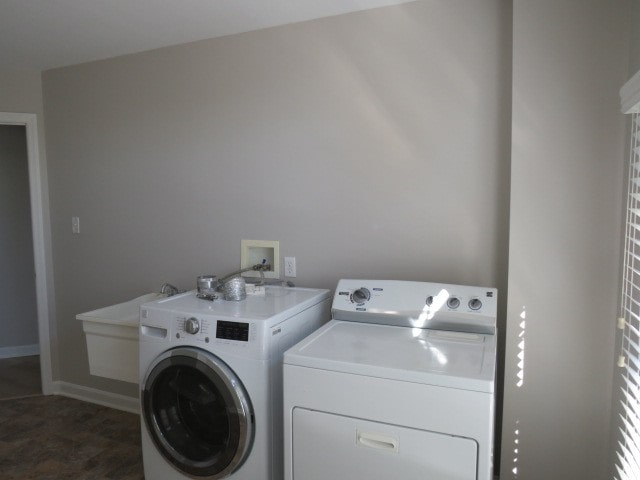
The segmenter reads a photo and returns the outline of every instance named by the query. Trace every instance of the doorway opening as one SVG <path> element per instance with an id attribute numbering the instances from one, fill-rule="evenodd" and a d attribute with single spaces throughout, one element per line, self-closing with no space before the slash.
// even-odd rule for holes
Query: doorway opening
<path id="1" fill-rule="evenodd" d="M 25 382 L 29 372 L 37 378 L 39 368 L 40 391 L 45 394 L 53 394 L 49 324 L 49 278 L 45 255 L 44 200 L 42 188 L 36 114 L 0 113 L 0 174 L 0 221 L 2 225 L 0 240 L 2 264 L 6 266 L 0 280 L 7 297 L 2 299 L 2 310 L 0 314 L 0 362 L 4 362 L 4 366 L 25 360 L 20 368 L 24 368 L 24 375 L 17 378 L 18 383 Z M 29 358 L 38 354 L 40 359 Z"/>

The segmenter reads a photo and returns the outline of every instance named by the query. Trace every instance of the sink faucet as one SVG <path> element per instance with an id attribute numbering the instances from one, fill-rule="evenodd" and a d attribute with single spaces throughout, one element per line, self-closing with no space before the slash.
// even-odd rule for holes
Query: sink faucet
<path id="1" fill-rule="evenodd" d="M 180 293 L 180 292 L 177 287 L 176 287 L 169 283 L 164 283 L 161 288 L 161 294 L 165 294 L 168 296 L 172 296 L 177 294 Z"/>

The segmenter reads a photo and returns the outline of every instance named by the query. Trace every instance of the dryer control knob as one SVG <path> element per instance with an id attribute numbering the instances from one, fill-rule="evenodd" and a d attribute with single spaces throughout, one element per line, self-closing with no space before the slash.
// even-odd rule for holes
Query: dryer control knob
<path id="1" fill-rule="evenodd" d="M 447 300 L 447 304 L 448 308 L 452 309 L 456 309 L 459 307 L 460 303 L 460 299 L 457 297 L 451 297 Z"/>
<path id="2" fill-rule="evenodd" d="M 468 303 L 469 308 L 472 310 L 478 310 L 482 307 L 482 303 L 480 299 L 476 298 L 472 298 Z"/>
<path id="3" fill-rule="evenodd" d="M 190 334 L 195 334 L 199 332 L 200 328 L 199 320 L 194 317 L 188 318 L 190 319 L 185 320 L 185 324 L 184 327 L 186 332 Z"/>
<path id="4" fill-rule="evenodd" d="M 353 292 L 351 297 L 353 302 L 359 304 L 369 300 L 371 295 L 370 296 L 370 291 L 366 288 L 363 287 L 358 289 Z"/>

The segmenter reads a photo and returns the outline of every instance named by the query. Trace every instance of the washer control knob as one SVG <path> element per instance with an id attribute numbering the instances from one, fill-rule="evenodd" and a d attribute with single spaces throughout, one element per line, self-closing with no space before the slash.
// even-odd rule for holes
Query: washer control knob
<path id="1" fill-rule="evenodd" d="M 451 297 L 447 300 L 447 304 L 448 308 L 452 309 L 456 309 L 459 307 L 460 303 L 460 299 L 457 297 Z"/>
<path id="2" fill-rule="evenodd" d="M 194 317 L 192 317 L 185 320 L 185 323 L 184 327 L 186 332 L 190 334 L 195 334 L 199 332 L 200 328 L 200 324 L 198 319 Z"/>
<path id="3" fill-rule="evenodd" d="M 369 300 L 371 295 L 370 296 L 370 291 L 366 288 L 363 287 L 358 289 L 353 292 L 351 297 L 353 302 L 359 304 L 363 303 Z"/>
<path id="4" fill-rule="evenodd" d="M 468 305 L 471 310 L 478 310 L 482 307 L 482 303 L 480 299 L 476 298 L 472 298 L 469 302 Z"/>

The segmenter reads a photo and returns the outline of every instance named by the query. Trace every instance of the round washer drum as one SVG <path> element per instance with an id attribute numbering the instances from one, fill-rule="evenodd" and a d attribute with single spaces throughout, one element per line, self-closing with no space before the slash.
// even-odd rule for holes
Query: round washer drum
<path id="1" fill-rule="evenodd" d="M 208 479 L 220 479 L 230 475 L 241 466 L 251 450 L 254 428 L 254 414 L 248 395 L 240 380 L 224 362 L 209 352 L 192 347 L 180 347 L 163 352 L 150 366 L 141 387 L 142 415 L 150 435 L 158 450 L 177 470 L 194 477 Z"/>

